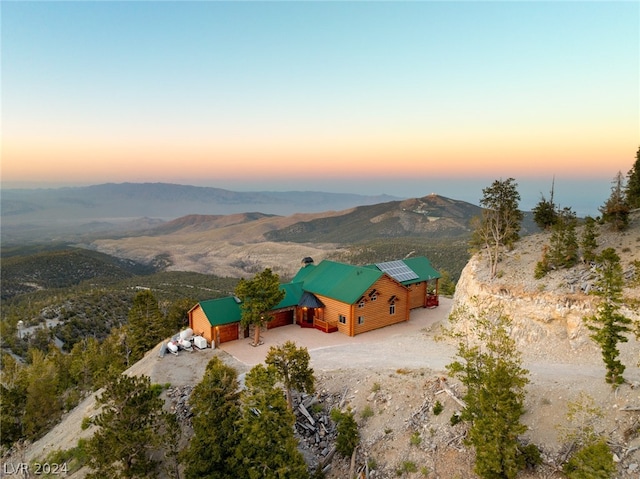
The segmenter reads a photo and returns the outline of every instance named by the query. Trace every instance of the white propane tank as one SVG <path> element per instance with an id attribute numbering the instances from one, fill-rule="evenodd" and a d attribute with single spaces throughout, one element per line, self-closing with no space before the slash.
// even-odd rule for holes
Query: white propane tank
<path id="1" fill-rule="evenodd" d="M 169 350 L 171 353 L 176 354 L 178 351 L 178 346 L 175 342 L 171 341 L 167 344 L 168 351 Z"/>
<path id="2" fill-rule="evenodd" d="M 190 340 L 193 336 L 193 329 L 189 328 L 186 329 L 180 332 L 180 339 L 185 340 Z"/>

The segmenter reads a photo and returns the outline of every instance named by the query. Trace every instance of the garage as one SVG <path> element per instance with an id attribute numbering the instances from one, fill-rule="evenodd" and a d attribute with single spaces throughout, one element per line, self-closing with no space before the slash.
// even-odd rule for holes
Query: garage
<path id="1" fill-rule="evenodd" d="M 273 319 L 267 323 L 267 329 L 271 329 L 282 326 L 293 324 L 294 320 L 294 309 L 279 311 L 273 314 Z"/>
<path id="2" fill-rule="evenodd" d="M 219 343 L 222 343 L 239 339 L 239 323 L 232 323 L 230 324 L 217 326 L 217 330 L 219 335 Z"/>
<path id="3" fill-rule="evenodd" d="M 228 297 L 198 302 L 189 312 L 189 325 L 193 330 L 195 334 L 203 336 L 209 343 L 214 342 L 218 344 L 239 339 L 239 324 L 241 317 L 241 313 L 237 302 L 234 297 Z"/>

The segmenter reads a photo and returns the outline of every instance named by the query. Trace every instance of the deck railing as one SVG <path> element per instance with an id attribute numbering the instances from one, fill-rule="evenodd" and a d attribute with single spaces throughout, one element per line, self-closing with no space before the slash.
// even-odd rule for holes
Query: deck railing
<path id="1" fill-rule="evenodd" d="M 426 307 L 437 307 L 439 304 L 439 299 L 437 295 L 429 293 L 426 298 Z"/>
<path id="2" fill-rule="evenodd" d="M 338 329 L 337 323 L 332 323 L 315 318 L 314 319 L 314 326 L 315 328 L 325 332 L 326 333 L 331 333 L 339 330 Z"/>

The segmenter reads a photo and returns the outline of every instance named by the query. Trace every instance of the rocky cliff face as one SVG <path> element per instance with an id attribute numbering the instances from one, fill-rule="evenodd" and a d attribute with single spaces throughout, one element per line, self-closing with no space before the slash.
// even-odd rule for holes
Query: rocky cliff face
<path id="1" fill-rule="evenodd" d="M 454 299 L 454 309 L 464 307 L 473 312 L 479 308 L 499 308 L 512 319 L 512 335 L 522 353 L 563 358 L 567 355 L 582 353 L 600 353 L 590 338 L 584 317 L 595 314 L 599 298 L 590 294 L 596 279 L 596 271 L 591 265 L 581 264 L 568 270 L 553 271 L 540 280 L 534 278 L 535 265 L 541 258 L 543 246 L 548 243 L 549 235 L 543 233 L 522 238 L 514 250 L 506 254 L 499 266 L 497 277 L 490 279 L 486 259 L 480 254 L 475 255 L 465 267 L 457 284 Z M 629 280 L 623 294 L 628 301 L 621 311 L 624 316 L 639 322 L 638 301 L 640 297 L 640 288 L 632 285 L 630 279 L 635 273 L 634 261 L 640 259 L 640 224 L 637 215 L 631 229 L 622 235 L 601 231 L 601 248 L 614 247 L 620 257 L 625 275 Z M 622 350 L 636 349 L 635 356 L 637 361 L 637 343 L 632 337 Z"/>
<path id="2" fill-rule="evenodd" d="M 474 256 L 464 269 L 457 285 L 454 300 L 454 308 L 464 305 L 471 310 L 479 308 L 501 308 L 513 321 L 512 333 L 519 346 L 524 347 L 540 342 L 564 343 L 573 349 L 583 346 L 589 341 L 586 327 L 582 318 L 593 313 L 595 305 L 594 297 L 581 293 L 568 294 L 554 291 L 528 291 L 517 284 L 501 279 L 493 281 L 485 281 L 477 270 L 482 269 L 482 257 Z"/>

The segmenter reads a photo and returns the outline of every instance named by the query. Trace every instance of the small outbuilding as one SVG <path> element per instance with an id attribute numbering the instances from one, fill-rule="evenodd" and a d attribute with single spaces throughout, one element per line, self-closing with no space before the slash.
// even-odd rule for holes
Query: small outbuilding
<path id="1" fill-rule="evenodd" d="M 202 301 L 189 310 L 188 314 L 189 320 L 189 326 L 194 332 L 194 334 L 202 336 L 210 343 L 218 345 L 225 342 L 238 339 L 240 334 L 240 327 L 241 311 L 239 306 L 240 300 L 233 296 Z"/>

